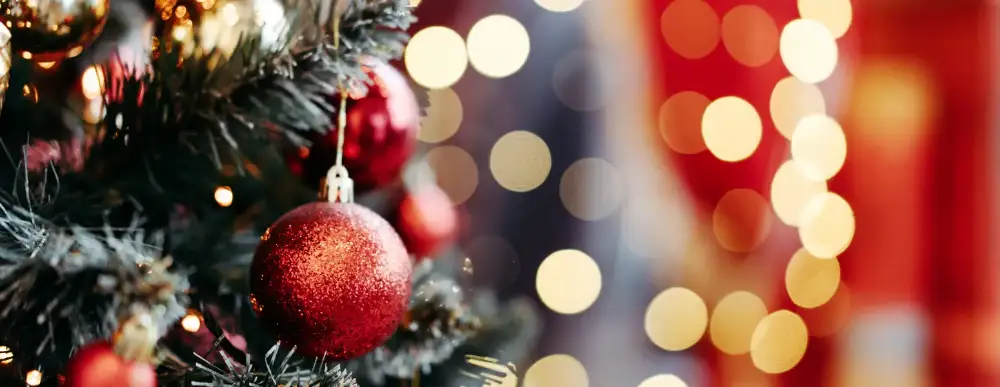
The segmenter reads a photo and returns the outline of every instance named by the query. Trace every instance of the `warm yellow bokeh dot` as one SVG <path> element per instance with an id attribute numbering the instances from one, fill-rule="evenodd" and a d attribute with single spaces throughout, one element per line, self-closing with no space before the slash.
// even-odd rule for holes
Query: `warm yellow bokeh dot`
<path id="1" fill-rule="evenodd" d="M 585 367 L 576 359 L 571 356 L 562 354 L 548 356 L 537 361 L 530 367 L 524 375 L 521 387 L 549 387 L 564 386 L 585 387 L 589 387 L 589 379 Z"/>
<path id="2" fill-rule="evenodd" d="M 683 57 L 690 59 L 698 59 L 706 56 L 716 49 L 720 40 L 720 20 L 712 6 L 701 0 L 674 0 L 665 9 L 661 16 L 660 25 L 662 34 L 670 48 Z"/>
<path id="3" fill-rule="evenodd" d="M 425 156 L 428 164 L 435 173 L 437 184 L 447 193 L 453 204 L 458 205 L 463 203 L 471 197 L 478 185 L 478 170 L 474 160 L 467 152 L 456 146 L 440 146 L 432 149 Z"/>
<path id="4" fill-rule="evenodd" d="M 838 59 L 838 50 L 835 38 L 823 24 L 817 21 L 809 19 L 797 19 L 786 25 L 781 33 L 779 47 L 780 55 L 785 66 L 792 75 L 807 83 L 816 83 L 824 81 L 831 76 L 836 67 Z"/>
<path id="5" fill-rule="evenodd" d="M 467 37 L 468 58 L 473 68 L 485 76 L 493 78 L 504 78 L 516 72 L 526 63 L 530 50 L 530 39 L 527 31 L 522 24 L 510 16 L 497 14 L 485 17 L 474 24 Z"/>
<path id="6" fill-rule="evenodd" d="M 429 90 L 429 105 L 425 117 L 422 118 L 421 127 L 416 138 L 426 143 L 439 143 L 452 137 L 458 130 L 463 119 L 463 108 L 461 100 L 457 94 L 450 88 Z"/>
<path id="7" fill-rule="evenodd" d="M 785 276 L 785 285 L 788 295 L 795 304 L 804 308 L 815 308 L 823 305 L 831 299 L 836 292 L 840 281 L 840 266 L 837 259 L 822 259 L 814 256 L 804 249 L 799 249 L 793 256 L 786 269 Z"/>
<path id="8" fill-rule="evenodd" d="M 722 161 L 735 162 L 743 160 L 751 156 L 760 144 L 762 133 L 762 123 L 756 110 L 750 103 L 740 97 L 726 96 L 715 100 L 708 105 L 702 118 L 702 134 L 706 145 L 710 152 Z"/>
<path id="9" fill-rule="evenodd" d="M 214 198 L 217 203 L 222 207 L 228 207 L 232 204 L 234 197 L 233 192 L 231 188 L 227 186 L 220 186 L 215 190 L 214 194 Z"/>
<path id="10" fill-rule="evenodd" d="M 535 0 L 536 4 L 545 9 L 552 12 L 567 12 L 572 11 L 578 8 L 585 0 Z"/>
<path id="11" fill-rule="evenodd" d="M 42 380 L 42 372 L 38 370 L 32 370 L 27 372 L 25 376 L 25 381 L 26 385 L 31 386 L 37 386 L 41 384 Z"/>
<path id="12" fill-rule="evenodd" d="M 687 387 L 687 384 L 682 379 L 677 376 L 669 374 L 664 374 L 651 377 L 642 382 L 638 387 Z"/>
<path id="13" fill-rule="evenodd" d="M 551 169 L 551 155 L 548 147 L 542 139 L 533 133 L 525 131 L 514 131 L 504 135 L 493 146 L 490 157 L 490 169 L 498 184 L 508 190 L 516 192 L 528 192 L 538 187 L 545 181 Z"/>
<path id="14" fill-rule="evenodd" d="M 791 75 L 777 82 L 770 98 L 770 109 L 771 117 L 777 129 L 786 139 L 791 140 L 796 126 L 803 117 L 813 114 L 826 114 L 825 100 L 821 91 L 816 85 L 803 82 Z"/>
<path id="15" fill-rule="evenodd" d="M 565 314 L 578 314 L 589 308 L 598 298 L 602 285 L 602 279 L 600 270 L 596 263 L 591 257 L 579 250 L 560 250 L 549 255 L 539 266 L 536 276 L 536 289 L 543 304 L 556 313 Z"/>
<path id="16" fill-rule="evenodd" d="M 417 83 L 430 89 L 438 89 L 450 87 L 460 79 L 468 67 L 468 57 L 464 40 L 458 33 L 446 27 L 438 26 L 431 26 L 419 31 L 412 36 L 405 50 L 404 57 L 405 66 L 411 78 Z"/>
<path id="17" fill-rule="evenodd" d="M 81 80 L 81 86 L 82 92 L 87 99 L 95 99 L 101 97 L 105 81 L 103 70 L 94 65 L 86 69 L 82 75 Z"/>
<path id="18" fill-rule="evenodd" d="M 802 118 L 798 124 L 791 140 L 791 154 L 796 163 L 809 178 L 815 180 L 828 180 L 838 173 L 846 160 L 847 152 L 846 138 L 842 128 L 834 119 L 823 114 L 815 114 Z"/>
<path id="19" fill-rule="evenodd" d="M 198 332 L 201 328 L 201 319 L 196 312 L 189 312 L 181 321 L 181 325 L 184 330 L 188 332 Z"/>
<path id="20" fill-rule="evenodd" d="M 701 94 L 693 91 L 683 91 L 670 96 L 661 106 L 659 112 L 659 130 L 662 137 L 669 147 L 676 152 L 683 154 L 696 154 L 706 149 L 705 141 L 701 133 L 701 121 L 705 110 L 710 102 L 708 98 Z"/>
<path id="21" fill-rule="evenodd" d="M 800 16 L 805 19 L 810 19 L 818 21 L 825 25 L 836 38 L 842 37 L 848 31 L 853 19 L 853 8 L 850 0 L 797 0 L 798 8 Z"/>
<path id="22" fill-rule="evenodd" d="M 771 183 L 770 189 L 771 203 L 775 213 L 782 222 L 790 226 L 797 226 L 799 221 L 806 206 L 813 197 L 827 191 L 827 183 L 823 180 L 813 180 L 808 177 L 794 160 L 788 160 L 779 167 Z"/>
<path id="23" fill-rule="evenodd" d="M 766 373 L 773 374 L 780 374 L 793 368 L 800 362 L 804 355 L 808 344 L 808 330 L 802 318 L 796 314 L 787 310 L 780 310 L 765 317 L 759 322 L 752 336 L 751 343 L 751 358 L 755 367 Z"/>
<path id="24" fill-rule="evenodd" d="M 767 310 L 763 301 L 757 296 L 752 293 L 744 291 L 738 291 L 726 295 L 715 307 L 711 316 L 709 332 L 712 343 L 721 351 L 727 354 L 734 355 L 744 354 L 750 351 L 751 337 L 759 321 L 767 315 Z"/>
<path id="25" fill-rule="evenodd" d="M 854 236 L 856 227 L 854 213 L 847 201 L 837 194 L 828 192 L 817 195 L 806 205 L 799 223 L 799 236 L 804 248 L 813 255 L 820 258 L 834 258 L 844 252 L 850 244 Z"/>
<path id="26" fill-rule="evenodd" d="M 597 158 L 588 158 L 576 161 L 564 172 L 560 182 L 560 197 L 564 206 L 569 213 L 578 219 L 590 221 L 599 220 L 611 215 L 619 208 L 624 196 L 623 185 L 623 179 L 616 168 L 610 162 Z"/>
<path id="27" fill-rule="evenodd" d="M 0 346 L 0 364 L 6 365 L 12 363 L 14 359 L 14 356 L 10 348 L 6 346 Z"/>
<path id="28" fill-rule="evenodd" d="M 765 240 L 770 230 L 771 222 L 769 207 L 765 199 L 756 191 L 749 189 L 735 189 L 728 192 L 719 200 L 713 213 L 713 230 L 720 245 L 730 251 L 744 253 L 753 251 Z"/>
<path id="29" fill-rule="evenodd" d="M 771 61 L 778 49 L 779 32 L 774 20 L 763 8 L 755 5 L 741 5 L 733 8 L 722 18 L 721 29 L 722 42 L 732 57 L 742 64 L 752 67 L 759 67 Z"/>
<path id="30" fill-rule="evenodd" d="M 654 298 L 647 309 L 644 323 L 645 331 L 653 343 L 664 350 L 673 351 L 679 351 L 688 349 L 699 341 L 706 331 L 708 320 L 708 313 L 706 305 L 699 295 L 688 289 L 676 287 L 665 290 Z"/>

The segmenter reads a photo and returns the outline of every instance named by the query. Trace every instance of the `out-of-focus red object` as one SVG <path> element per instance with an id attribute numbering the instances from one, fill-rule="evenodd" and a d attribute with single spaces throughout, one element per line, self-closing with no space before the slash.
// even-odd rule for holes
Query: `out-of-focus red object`
<path id="1" fill-rule="evenodd" d="M 95 342 L 85 346 L 73 355 L 65 370 L 65 387 L 123 386 L 128 387 L 155 387 L 157 383 L 154 367 L 149 364 L 128 362 L 115 352 L 111 343 L 107 342 Z"/>
<path id="2" fill-rule="evenodd" d="M 395 225 L 409 253 L 420 259 L 432 255 L 455 237 L 459 225 L 457 214 L 447 194 L 436 185 L 429 185 L 419 188 L 414 192 L 406 195 L 400 204 L 398 218 Z"/>

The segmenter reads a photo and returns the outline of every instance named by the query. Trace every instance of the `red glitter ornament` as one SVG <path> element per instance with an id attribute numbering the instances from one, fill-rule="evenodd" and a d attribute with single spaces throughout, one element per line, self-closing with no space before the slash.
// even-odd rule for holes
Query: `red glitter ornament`
<path id="1" fill-rule="evenodd" d="M 155 369 L 151 364 L 127 361 L 115 352 L 112 343 L 101 341 L 89 344 L 80 349 L 70 360 L 66 367 L 64 387 L 124 386 L 129 387 L 155 387 L 157 383 Z"/>
<path id="2" fill-rule="evenodd" d="M 393 67 L 384 63 L 374 62 L 363 68 L 374 81 L 365 96 L 350 95 L 347 104 L 347 121 L 344 134 L 343 163 L 351 173 L 357 193 L 362 193 L 388 184 L 396 180 L 415 149 L 417 132 L 420 124 L 420 113 L 416 98 L 404 76 Z M 306 185 L 316 185 L 335 163 L 338 135 L 336 130 L 331 130 L 323 137 L 317 140 L 311 148 L 300 154 L 306 160 L 301 167 Z M 332 96 L 333 101 L 339 107 L 340 94 Z"/>
<path id="3" fill-rule="evenodd" d="M 396 227 L 409 253 L 419 258 L 423 258 L 434 254 L 447 243 L 453 240 L 458 228 L 458 217 L 450 199 L 442 189 L 435 185 L 420 188 L 414 193 L 408 194 L 402 201 L 399 207 L 399 213 L 396 220 Z"/>
<path id="4" fill-rule="evenodd" d="M 396 329 L 407 309 L 410 295 L 412 265 L 402 241 L 387 221 L 367 208 L 353 203 L 316 202 L 304 205 L 282 216 L 265 233 L 256 251 L 250 270 L 251 305 L 258 315 L 284 345 L 295 345 L 299 353 L 315 357 L 325 356 L 330 360 L 350 359 L 367 353 L 388 339 Z"/>

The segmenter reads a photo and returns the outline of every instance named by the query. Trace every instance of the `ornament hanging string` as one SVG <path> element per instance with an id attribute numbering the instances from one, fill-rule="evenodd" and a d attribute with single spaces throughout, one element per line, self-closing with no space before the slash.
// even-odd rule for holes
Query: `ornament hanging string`
<path id="1" fill-rule="evenodd" d="M 336 125 L 337 135 L 336 162 L 329 170 L 320 197 L 331 202 L 351 203 L 354 201 L 353 182 L 350 178 L 347 169 L 343 165 L 343 158 L 347 117 L 346 112 L 347 93 L 342 80 L 338 80 L 338 91 L 340 98 Z M 333 44 L 334 50 L 339 56 L 341 14 L 335 12 L 333 23 Z M 340 8 L 338 2 L 346 0 L 335 0 L 334 9 Z"/>

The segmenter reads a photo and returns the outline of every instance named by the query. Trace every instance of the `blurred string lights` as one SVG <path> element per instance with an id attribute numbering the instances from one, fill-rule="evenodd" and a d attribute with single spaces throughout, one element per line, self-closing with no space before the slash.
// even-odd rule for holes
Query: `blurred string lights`
<path id="1" fill-rule="evenodd" d="M 765 373 L 781 373 L 794 368 L 805 354 L 810 334 L 817 336 L 832 334 L 842 325 L 849 300 L 841 283 L 838 255 L 848 248 L 856 230 L 853 209 L 843 197 L 829 191 L 827 182 L 840 171 L 847 156 L 847 140 L 837 120 L 826 115 L 826 101 L 817 84 L 831 77 L 839 61 L 837 39 L 847 33 L 852 20 L 851 0 L 798 0 L 799 17 L 779 29 L 769 12 L 757 5 L 737 5 L 720 16 L 710 3 L 700 0 L 674 0 L 663 10 L 660 27 L 666 45 L 676 54 L 688 60 L 700 60 L 715 51 L 720 44 L 734 61 L 751 69 L 771 62 L 777 53 L 790 75 L 775 84 L 768 107 L 755 106 L 738 96 L 724 96 L 713 100 L 695 90 L 683 90 L 667 97 L 659 108 L 658 130 L 667 147 L 680 154 L 696 154 L 706 150 L 722 162 L 739 162 L 753 155 L 760 144 L 763 126 L 757 109 L 768 108 L 777 131 L 791 142 L 792 157 L 778 168 L 771 183 L 770 206 L 781 222 L 797 228 L 802 246 L 790 259 L 785 272 L 784 287 L 793 303 L 802 308 L 817 332 L 810 332 L 803 317 L 787 309 L 769 313 L 763 299 L 748 291 L 737 291 L 720 298 L 708 317 L 704 300 L 696 292 L 682 288 L 670 288 L 653 299 L 646 312 L 646 331 L 652 343 L 668 351 L 686 350 L 698 342 L 705 331 L 719 351 L 732 355 L 749 354 L 755 368 Z M 768 235 L 770 218 L 768 201 L 752 189 L 734 189 L 720 198 L 713 215 L 713 229 L 718 244 L 727 250 L 740 253 L 753 252 Z M 750 229 L 733 223 L 759 225 Z M 813 311 L 824 308 L 823 317 Z"/>
<path id="2" fill-rule="evenodd" d="M 486 78 L 501 79 L 514 75 L 526 64 L 531 52 L 531 35 L 516 18 L 494 13 L 475 22 L 464 39 L 459 33 L 446 26 L 428 26 L 415 33 L 404 51 L 404 64 L 413 81 L 430 89 L 430 106 L 417 139 L 433 146 L 425 156 L 425 161 L 435 173 L 438 183 L 456 206 L 464 204 L 475 193 L 481 182 L 479 166 L 470 153 L 459 146 L 447 144 L 458 132 L 463 124 L 464 108 L 461 97 L 454 87 L 465 75 L 469 67 Z M 573 315 L 585 312 L 596 302 L 602 289 L 602 274 L 595 260 L 582 251 L 569 249 L 554 252 L 544 259 L 535 273 L 537 292 L 542 303 L 556 314 Z M 560 198 L 568 214 L 585 221 L 595 221 L 607 218 L 617 211 L 624 196 L 622 179 L 616 167 L 603 158 L 585 158 L 572 163 L 558 179 Z M 498 186 L 510 192 L 523 193 L 535 190 L 552 179 L 552 155 L 545 140 L 528 130 L 511 130 L 500 136 L 491 149 L 488 162 L 490 174 Z M 604 106 L 603 95 L 579 88 L 582 75 L 591 75 L 593 70 L 600 70 L 600 58 L 588 51 L 573 51 L 554 63 L 552 80 L 555 96 L 569 108 L 578 111 L 594 111 Z M 587 387 L 589 380 L 585 367 L 569 354 L 557 354 L 540 359 L 526 371 L 521 385 L 540 387 L 563 385 Z M 537 5 L 548 11 L 562 13 L 578 9 L 585 0 L 536 0 Z M 645 381 L 643 387 L 685 387 L 684 383 L 675 377 L 662 375 Z M 467 251 L 470 255 L 477 254 L 474 242 Z M 516 260 L 516 253 L 511 246 L 509 256 Z M 493 244 L 508 246 L 501 238 Z"/>

